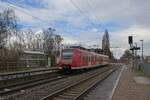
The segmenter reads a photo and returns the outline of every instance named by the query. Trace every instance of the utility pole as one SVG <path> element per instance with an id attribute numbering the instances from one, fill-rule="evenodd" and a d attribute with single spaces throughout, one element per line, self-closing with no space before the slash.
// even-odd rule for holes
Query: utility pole
<path id="1" fill-rule="evenodd" d="M 136 50 L 137 46 L 137 43 L 135 41 L 135 54 L 134 58 L 135 56 L 134 62 L 135 60 L 135 68 L 136 70 L 138 66 L 136 65 L 138 65 L 137 62 L 138 64 L 137 59 L 137 48 Z"/>
<path id="2" fill-rule="evenodd" d="M 139 40 L 142 42 L 142 64 L 143 62 L 143 40 Z"/>
<path id="3" fill-rule="evenodd" d="M 135 58 L 137 55 L 137 50 L 135 50 Z M 135 48 L 137 48 L 137 43 L 135 41 Z"/>

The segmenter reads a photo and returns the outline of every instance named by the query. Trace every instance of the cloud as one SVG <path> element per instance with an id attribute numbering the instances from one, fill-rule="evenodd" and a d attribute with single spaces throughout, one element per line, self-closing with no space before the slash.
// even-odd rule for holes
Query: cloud
<path id="1" fill-rule="evenodd" d="M 124 47 L 128 47 L 128 36 L 132 35 L 133 37 L 133 41 L 139 43 L 140 43 L 140 40 L 144 40 L 144 43 L 147 44 L 150 42 L 149 39 L 150 41 L 150 36 L 149 38 L 150 33 L 150 29 L 147 27 L 143 27 L 135 25 L 136 26 L 132 26 L 127 29 L 122 30 L 117 32 L 109 33 L 113 35 L 111 38 L 112 40 L 112 44 L 115 45 L 120 45 L 121 46 L 122 45 Z M 149 45 L 145 45 L 146 48 L 149 48 Z M 121 42 L 116 42 L 119 41 Z"/>
<path id="2" fill-rule="evenodd" d="M 51 27 L 56 28 L 57 31 L 65 37 L 66 41 L 69 41 L 66 43 L 79 43 L 91 45 L 96 44 L 101 45 L 102 36 L 105 29 L 109 29 L 108 30 L 110 34 L 110 42 L 112 47 L 118 46 L 119 47 L 123 50 L 127 48 L 129 48 L 128 42 L 128 38 L 129 34 L 134 36 L 134 41 L 139 43 L 137 44 L 140 45 L 140 41 L 139 40 L 143 39 L 144 41 L 145 50 L 150 48 L 150 40 L 149 36 L 150 32 L 149 26 L 150 28 L 150 16 L 149 12 L 150 8 L 149 3 L 150 5 L 150 0 L 123 0 L 125 1 L 117 0 L 73 0 L 73 4 L 70 0 L 20 0 L 19 2 L 16 0 L 11 0 L 14 1 L 15 8 L 19 9 L 21 10 L 17 10 L 12 7 L 9 8 L 11 8 L 15 10 L 16 14 L 19 18 L 21 24 L 30 25 L 28 26 L 37 31 L 42 28 Z M 4 8 L 9 7 L 8 4 L 7 2 L 0 2 L 0 9 L 6 7 Z M 45 21 L 45 22 L 36 19 L 24 13 L 25 12 L 26 12 L 41 19 Z M 21 5 L 24 7 L 17 7 Z M 148 50 L 144 52 L 149 52 Z"/>
<path id="3" fill-rule="evenodd" d="M 69 37 L 63 37 L 64 39 L 63 44 L 79 44 L 79 41 L 74 39 L 71 37 L 67 38 Z"/>
<path id="4" fill-rule="evenodd" d="M 24 8 L 20 8 L 31 14 L 47 21 L 50 23 L 52 23 L 56 20 L 65 20 L 73 24 L 73 25 L 80 26 L 84 25 L 88 22 L 85 20 L 91 21 L 95 23 L 96 22 L 102 23 L 106 21 L 115 21 L 120 22 L 126 24 L 126 23 L 135 24 L 149 25 L 150 21 L 149 19 L 150 15 L 149 12 L 150 6 L 149 8 L 150 1 L 148 0 L 141 1 L 139 0 L 127 0 L 123 1 L 117 0 L 91 0 L 93 1 L 88 0 L 88 2 L 85 0 L 77 0 L 73 1 L 77 6 L 78 7 L 77 9 L 71 2 L 71 0 L 22 0 L 18 2 L 17 0 L 12 0 L 16 3 L 13 4 L 17 6 L 23 5 Z M 29 15 L 27 18 L 27 16 L 23 18 L 24 14 L 22 13 L 17 12 L 17 15 L 20 16 L 21 20 L 24 22 L 31 22 L 36 21 L 38 20 L 33 20 L 33 18 L 29 18 Z M 3 4 L 3 5 L 7 6 L 7 3 Z M 82 12 L 80 12 L 78 8 L 82 10 Z M 11 0 L 6 0 L 9 1 Z"/>
<path id="5" fill-rule="evenodd" d="M 111 48 L 111 52 L 113 53 L 114 57 L 118 59 L 123 55 L 125 50 L 128 50 L 125 48 L 117 47 L 119 48 Z"/>
<path id="6" fill-rule="evenodd" d="M 150 29 L 147 27 L 140 26 L 134 25 L 136 26 L 132 26 L 127 29 L 126 29 L 116 32 L 111 33 L 110 31 L 110 34 L 114 35 L 110 37 L 111 45 L 113 47 L 118 47 L 124 49 L 128 49 L 130 48 L 128 42 L 128 36 L 132 35 L 133 37 L 133 43 L 134 41 L 133 45 L 136 42 L 139 48 L 140 46 L 141 48 L 141 41 L 139 40 L 144 40 L 144 55 L 150 55 L 150 50 L 149 52 L 150 48 L 150 44 L 149 46 L 150 42 L 150 36 L 149 38 L 150 33 Z M 141 50 L 137 53 L 140 54 Z"/>

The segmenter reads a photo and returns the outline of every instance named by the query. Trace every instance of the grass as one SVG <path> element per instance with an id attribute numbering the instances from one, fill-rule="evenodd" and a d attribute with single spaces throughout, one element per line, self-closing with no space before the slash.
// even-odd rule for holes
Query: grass
<path id="1" fill-rule="evenodd" d="M 144 72 L 141 68 L 141 70 L 136 70 L 135 72 L 137 76 L 145 76 Z"/>

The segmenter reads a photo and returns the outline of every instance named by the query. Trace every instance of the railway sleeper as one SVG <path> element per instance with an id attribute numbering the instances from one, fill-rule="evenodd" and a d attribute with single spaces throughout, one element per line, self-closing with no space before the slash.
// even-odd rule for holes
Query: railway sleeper
<path id="1" fill-rule="evenodd" d="M 80 92 L 72 91 L 68 91 L 64 93 L 68 94 L 66 93 L 71 94 L 78 94 Z"/>
<path id="2" fill-rule="evenodd" d="M 87 86 L 82 87 L 81 85 L 80 87 L 72 89 L 71 91 L 77 92 L 78 93 L 82 91 L 84 91 L 85 88 L 86 90 Z"/>
<path id="3" fill-rule="evenodd" d="M 54 97 L 53 100 L 65 100 L 67 99 L 63 99 L 58 97 Z"/>
<path id="4" fill-rule="evenodd" d="M 63 95 L 72 96 L 76 96 L 80 93 L 68 93 L 70 92 L 66 93 L 67 92 L 63 93 Z"/>
<path id="5" fill-rule="evenodd" d="M 63 95 L 59 95 L 58 98 L 63 98 L 61 99 L 69 100 L 67 99 L 71 100 L 75 97 L 73 96 L 69 96 Z"/>

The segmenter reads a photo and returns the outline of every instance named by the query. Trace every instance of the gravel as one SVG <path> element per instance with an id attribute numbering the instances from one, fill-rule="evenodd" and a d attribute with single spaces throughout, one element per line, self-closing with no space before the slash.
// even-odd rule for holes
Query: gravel
<path id="1" fill-rule="evenodd" d="M 100 70 L 101 72 L 101 69 L 97 69 L 99 70 L 95 70 L 91 72 L 88 72 L 91 74 L 83 73 L 86 75 L 83 75 L 81 74 L 66 78 L 54 82 L 50 82 L 50 83 L 34 87 L 34 88 L 29 89 L 25 90 L 20 90 L 22 91 L 12 95 L 10 95 L 7 97 L 5 98 L 8 98 L 10 100 L 38 100 L 47 95 L 54 92 L 54 91 L 58 90 L 58 88 L 59 86 L 59 89 L 65 87 L 69 85 L 67 84 L 72 84 L 72 83 L 80 80 L 88 75 L 92 74 L 92 73 L 97 71 Z"/>

